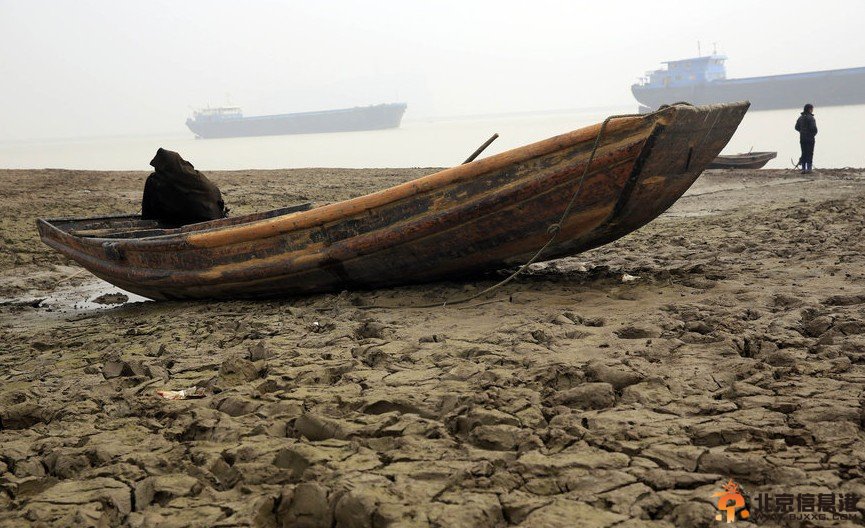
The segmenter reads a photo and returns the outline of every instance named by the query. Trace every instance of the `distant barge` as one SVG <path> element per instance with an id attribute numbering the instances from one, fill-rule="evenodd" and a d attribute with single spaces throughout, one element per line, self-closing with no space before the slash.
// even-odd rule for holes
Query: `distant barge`
<path id="1" fill-rule="evenodd" d="M 641 112 L 656 110 L 660 105 L 683 101 L 698 105 L 744 100 L 751 101 L 751 110 L 766 110 L 792 108 L 800 108 L 806 103 L 811 103 L 818 107 L 865 103 L 865 67 L 735 79 L 726 79 L 725 56 L 714 54 L 706 56 L 666 62 L 667 68 L 648 72 L 645 77 L 631 87 L 633 95 L 641 104 Z"/>
<path id="2" fill-rule="evenodd" d="M 209 108 L 195 111 L 192 117 L 187 119 L 186 126 L 199 138 L 218 138 L 341 132 L 387 129 L 399 127 L 407 106 L 404 102 L 342 109 L 273 115 L 244 117 L 240 108 L 232 107 Z"/>

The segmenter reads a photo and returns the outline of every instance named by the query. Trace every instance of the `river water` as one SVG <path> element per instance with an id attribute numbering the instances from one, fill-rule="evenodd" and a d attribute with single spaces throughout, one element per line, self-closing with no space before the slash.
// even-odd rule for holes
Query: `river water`
<path id="1" fill-rule="evenodd" d="M 601 121 L 608 115 L 635 112 L 634 105 L 590 110 L 576 110 L 443 118 L 415 119 L 408 113 L 399 129 L 360 132 L 198 140 L 189 132 L 182 130 L 158 136 L 118 137 L 0 142 L 0 168 L 53 168 L 99 170 L 150 170 L 148 163 L 159 146 L 177 151 L 201 170 L 261 169 L 315 167 L 373 168 L 382 167 L 440 167 L 458 164 L 495 132 L 501 135 L 483 155 L 489 155 Z M 865 105 L 817 108 L 815 112 L 819 130 L 814 159 L 815 168 L 864 167 L 865 159 L 862 143 L 865 138 Z M 786 168 L 799 157 L 798 134 L 792 129 L 800 111 L 794 110 L 749 112 L 724 152 L 730 154 L 753 151 L 778 151 L 778 156 L 767 168 Z"/>

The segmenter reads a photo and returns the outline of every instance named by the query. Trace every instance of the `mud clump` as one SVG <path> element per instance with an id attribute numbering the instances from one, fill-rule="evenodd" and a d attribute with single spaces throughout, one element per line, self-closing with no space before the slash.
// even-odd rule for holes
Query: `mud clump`
<path id="1" fill-rule="evenodd" d="M 129 301 L 129 297 L 122 293 L 106 293 L 94 298 L 92 302 L 103 305 L 116 305 L 125 303 Z"/>

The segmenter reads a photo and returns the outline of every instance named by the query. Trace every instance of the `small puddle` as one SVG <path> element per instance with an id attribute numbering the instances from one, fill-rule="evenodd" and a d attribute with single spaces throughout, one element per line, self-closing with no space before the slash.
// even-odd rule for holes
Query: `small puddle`
<path id="1" fill-rule="evenodd" d="M 133 293 L 127 292 L 99 279 L 74 286 L 59 287 L 53 291 L 44 293 L 36 292 L 16 298 L 0 298 L 0 305 L 27 307 L 35 308 L 40 312 L 78 313 L 110 309 L 133 303 L 149 302 L 149 299 Z"/>

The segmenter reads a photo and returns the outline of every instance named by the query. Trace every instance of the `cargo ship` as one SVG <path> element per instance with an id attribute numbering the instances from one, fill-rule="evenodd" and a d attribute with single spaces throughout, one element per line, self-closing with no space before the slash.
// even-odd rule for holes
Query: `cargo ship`
<path id="1" fill-rule="evenodd" d="M 407 106 L 404 102 L 341 109 L 283 114 L 245 117 L 239 107 L 226 107 L 210 108 L 194 111 L 192 116 L 186 120 L 187 127 L 199 138 L 218 138 L 321 133 L 359 131 L 398 128 Z"/>
<path id="2" fill-rule="evenodd" d="M 724 55 L 713 54 L 705 56 L 665 62 L 666 68 L 651 71 L 631 88 L 642 112 L 652 111 L 662 105 L 683 101 L 698 105 L 747 100 L 751 102 L 751 110 L 766 110 L 792 108 L 802 108 L 805 103 L 812 103 L 817 107 L 865 103 L 865 67 L 732 79 L 727 79 Z"/>

